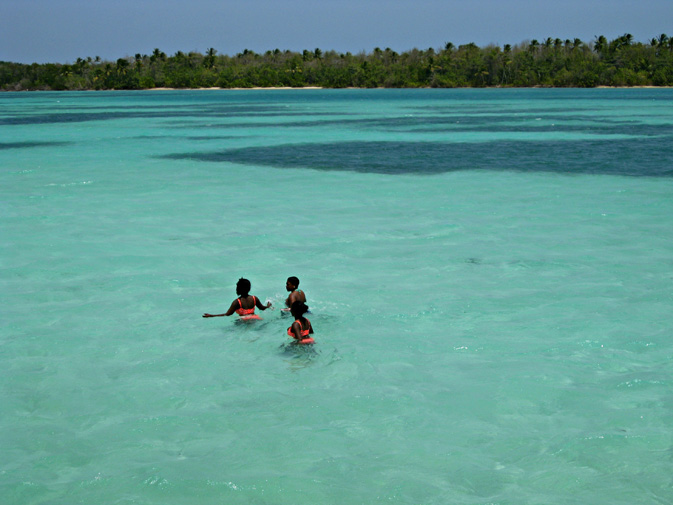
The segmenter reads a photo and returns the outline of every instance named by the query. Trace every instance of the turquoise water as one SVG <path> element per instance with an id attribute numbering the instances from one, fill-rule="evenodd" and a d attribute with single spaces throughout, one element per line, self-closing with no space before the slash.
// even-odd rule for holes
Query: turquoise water
<path id="1" fill-rule="evenodd" d="M 3 504 L 513 504 L 660 504 L 673 502 L 673 339 L 673 90 L 390 90 L 186 91 L 0 94 L 0 494 Z M 312 351 L 286 348 L 288 319 L 280 316 L 286 277 L 297 275 L 308 298 L 317 343 Z M 242 275 L 252 280 L 252 293 L 275 304 L 260 323 L 240 325 L 232 318 L 202 319 L 203 312 L 224 312 L 235 297 L 235 283 Z"/>

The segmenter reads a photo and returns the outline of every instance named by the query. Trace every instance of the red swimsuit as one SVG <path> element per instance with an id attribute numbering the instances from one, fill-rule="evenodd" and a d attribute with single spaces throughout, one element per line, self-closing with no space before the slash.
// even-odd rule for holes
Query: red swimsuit
<path id="1" fill-rule="evenodd" d="M 254 314 L 257 301 L 255 296 L 253 296 L 253 307 L 250 309 L 246 309 L 242 308 L 242 306 L 240 298 L 237 299 L 239 304 L 239 308 L 235 312 L 240 316 L 242 320 L 249 320 L 262 319 L 258 315 Z"/>
<path id="2" fill-rule="evenodd" d="M 287 331 L 288 335 L 296 340 L 298 344 L 311 344 L 315 343 L 314 339 L 309 336 L 311 325 L 310 321 L 307 318 L 306 321 L 308 324 L 307 329 L 304 329 L 301 321 L 297 319 L 295 322 L 299 323 L 301 329 L 300 331 L 301 339 L 297 339 L 293 331 L 292 330 L 292 326 L 289 327 Z"/>

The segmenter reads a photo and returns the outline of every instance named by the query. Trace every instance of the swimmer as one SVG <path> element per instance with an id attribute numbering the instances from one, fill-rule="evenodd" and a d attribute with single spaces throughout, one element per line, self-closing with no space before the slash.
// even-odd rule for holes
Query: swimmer
<path id="1" fill-rule="evenodd" d="M 308 310 L 308 307 L 302 301 L 295 301 L 290 308 L 292 314 L 295 319 L 294 323 L 287 329 L 287 334 L 294 339 L 293 343 L 300 344 L 312 344 L 316 342 L 310 335 L 314 333 L 311 323 L 304 315 Z"/>
<path id="2" fill-rule="evenodd" d="M 203 318 L 229 316 L 235 313 L 241 316 L 241 320 L 249 320 L 262 319 L 254 313 L 256 307 L 263 311 L 271 307 L 270 301 L 264 306 L 257 297 L 249 294 L 251 288 L 251 284 L 249 280 L 242 278 L 237 282 L 236 289 L 236 294 L 239 295 L 232 303 L 226 313 L 220 314 L 203 314 Z"/>
<path id="3" fill-rule="evenodd" d="M 298 289 L 299 283 L 299 279 L 293 276 L 288 278 L 286 282 L 286 289 L 290 293 L 288 297 L 285 302 L 286 307 L 290 308 L 295 301 L 301 301 L 302 303 L 306 303 L 306 299 L 305 295 L 303 291 Z"/>

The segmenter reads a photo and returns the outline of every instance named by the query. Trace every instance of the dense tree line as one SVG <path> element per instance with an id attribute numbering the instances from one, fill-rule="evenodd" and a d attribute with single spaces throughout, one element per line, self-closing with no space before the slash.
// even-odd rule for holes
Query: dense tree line
<path id="1" fill-rule="evenodd" d="M 663 34 L 646 43 L 635 42 L 629 33 L 610 41 L 601 35 L 588 44 L 580 40 L 558 39 L 534 40 L 516 45 L 478 47 L 475 43 L 458 46 L 448 43 L 441 49 L 414 50 L 398 53 L 388 48 L 384 50 L 377 48 L 370 53 L 351 54 L 317 50 L 300 52 L 271 50 L 261 54 L 247 49 L 235 56 L 219 55 L 215 49 L 208 49 L 205 54 L 178 52 L 170 57 L 156 48 L 151 55 L 139 54 L 112 62 L 94 58 L 78 58 L 74 64 L 25 64 L 0 62 L 0 90 L 89 90 L 220 87 L 226 88 L 319 86 L 329 88 L 360 87 L 364 88 L 467 87 L 569 87 L 673 85 L 673 39 Z"/>

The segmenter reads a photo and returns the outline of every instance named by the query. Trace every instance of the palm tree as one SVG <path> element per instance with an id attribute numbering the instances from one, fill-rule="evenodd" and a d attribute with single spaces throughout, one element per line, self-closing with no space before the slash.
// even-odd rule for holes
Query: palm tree
<path id="1" fill-rule="evenodd" d="M 217 52 L 218 51 L 213 48 L 212 47 L 207 49 L 206 53 L 206 57 L 204 60 L 204 67 L 211 69 L 214 67 L 215 60 L 215 56 Z"/>
<path id="2" fill-rule="evenodd" d="M 529 50 L 531 53 L 535 53 L 539 45 L 539 42 L 535 39 L 533 39 L 529 44 Z"/>
<path id="3" fill-rule="evenodd" d="M 116 62 L 116 69 L 117 73 L 122 74 L 126 74 L 126 72 L 129 66 L 129 61 L 123 58 L 119 58 Z"/>
<path id="4" fill-rule="evenodd" d="M 388 47 L 384 50 L 384 54 L 387 65 L 388 64 L 397 62 L 398 54 L 389 47 Z"/>
<path id="5" fill-rule="evenodd" d="M 149 60 L 153 63 L 158 60 L 162 60 L 162 61 L 166 59 L 166 54 L 158 49 L 159 48 L 155 48 Z"/>
<path id="6" fill-rule="evenodd" d="M 142 67 L 143 60 L 143 56 L 139 53 L 136 53 L 134 59 L 135 57 L 135 67 L 136 71 L 140 71 Z"/>
<path id="7" fill-rule="evenodd" d="M 616 51 L 620 50 L 624 47 L 627 47 L 631 45 L 633 38 L 632 34 L 626 34 L 621 36 L 614 40 L 610 44 L 610 51 Z"/>
<path id="8" fill-rule="evenodd" d="M 596 37 L 596 40 L 594 44 L 594 48 L 596 52 L 596 53 L 600 54 L 608 48 L 608 44 L 607 40 L 605 36 L 601 35 L 601 36 Z"/>
<path id="9" fill-rule="evenodd" d="M 501 82 L 501 84 L 505 84 L 509 83 L 510 75 L 509 67 L 512 65 L 512 61 L 511 54 L 512 46 L 509 44 L 505 44 L 503 47 L 503 59 L 502 57 L 503 64 Z"/>

